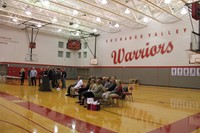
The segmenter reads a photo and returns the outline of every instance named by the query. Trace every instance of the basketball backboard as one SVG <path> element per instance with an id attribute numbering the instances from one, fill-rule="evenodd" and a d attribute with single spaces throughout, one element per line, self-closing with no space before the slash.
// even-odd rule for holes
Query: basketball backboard
<path id="1" fill-rule="evenodd" d="M 191 39 L 190 50 L 196 52 L 200 52 L 200 41 L 199 43 L 200 39 L 200 35 L 198 33 L 192 32 L 191 35 Z"/>
<path id="2" fill-rule="evenodd" d="M 97 65 L 98 63 L 98 62 L 97 58 L 94 58 L 90 60 L 90 64 L 93 65 Z"/>
<path id="3" fill-rule="evenodd" d="M 27 54 L 25 58 L 25 61 L 36 62 L 38 62 L 37 54 Z"/>
<path id="4" fill-rule="evenodd" d="M 200 53 L 189 50 L 186 50 L 189 61 L 189 64 L 200 64 Z"/>
<path id="5" fill-rule="evenodd" d="M 190 65 L 191 64 L 200 64 L 200 41 L 199 43 L 200 39 L 200 35 L 198 33 L 192 32 L 191 35 L 191 40 L 190 49 L 186 50 Z"/>

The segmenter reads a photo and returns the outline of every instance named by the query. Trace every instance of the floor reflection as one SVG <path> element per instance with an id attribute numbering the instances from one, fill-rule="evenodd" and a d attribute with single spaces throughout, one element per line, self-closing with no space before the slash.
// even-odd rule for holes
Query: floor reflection
<path id="1" fill-rule="evenodd" d="M 193 109 L 198 110 L 200 106 L 200 103 L 197 101 L 190 100 L 186 99 L 180 99 L 172 98 L 174 99 L 170 99 L 170 106 L 173 108 L 178 108 Z"/>
<path id="2" fill-rule="evenodd" d="M 14 104 L 22 109 L 26 113 L 19 114 L 22 112 L 15 112 L 18 114 L 30 120 L 28 127 L 30 131 L 35 133 L 40 132 L 43 130 L 51 132 L 62 132 L 66 130 L 69 132 L 96 133 L 110 133 L 114 132 L 125 133 L 147 133 L 145 132 L 154 133 L 187 133 L 192 132 L 199 128 L 200 124 L 200 117 L 198 113 L 200 110 L 200 103 L 199 96 L 200 92 L 197 91 L 192 93 L 192 91 L 188 90 L 181 91 L 172 89 L 148 88 L 137 88 L 134 93 L 134 101 L 127 100 L 123 101 L 123 108 L 121 103 L 117 106 L 110 106 L 102 107 L 100 111 L 91 111 L 75 103 L 77 99 L 65 96 L 66 90 L 47 92 L 42 92 L 37 90 L 38 88 L 34 86 L 25 86 L 3 85 L 0 84 L 0 97 L 8 102 L 8 100 L 12 106 Z M 43 122 L 47 122 L 48 128 L 42 127 L 38 128 L 32 127 L 38 124 L 34 121 L 36 116 Z"/>

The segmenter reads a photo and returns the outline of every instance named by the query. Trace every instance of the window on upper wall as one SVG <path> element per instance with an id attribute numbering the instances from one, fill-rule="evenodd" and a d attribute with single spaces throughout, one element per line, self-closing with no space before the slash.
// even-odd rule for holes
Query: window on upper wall
<path id="1" fill-rule="evenodd" d="M 58 57 L 63 57 L 63 51 L 58 51 Z"/>
<path id="2" fill-rule="evenodd" d="M 81 52 L 78 53 L 78 58 L 81 58 Z"/>
<path id="3" fill-rule="evenodd" d="M 66 58 L 70 58 L 71 52 L 66 52 Z"/>
<path id="4" fill-rule="evenodd" d="M 59 40 L 58 44 L 58 48 L 64 48 L 64 42 L 60 42 Z"/>
<path id="5" fill-rule="evenodd" d="M 84 44 L 84 49 L 87 49 L 88 46 L 86 41 Z"/>
<path id="6" fill-rule="evenodd" d="M 87 58 L 87 52 L 83 52 L 84 58 Z"/>

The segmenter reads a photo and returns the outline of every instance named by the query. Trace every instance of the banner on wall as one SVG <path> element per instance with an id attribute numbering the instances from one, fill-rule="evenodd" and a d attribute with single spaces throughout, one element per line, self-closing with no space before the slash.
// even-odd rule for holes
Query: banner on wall
<path id="1" fill-rule="evenodd" d="M 171 76 L 176 76 L 176 68 L 171 68 Z"/>
<path id="2" fill-rule="evenodd" d="M 171 68 L 171 76 L 200 76 L 200 68 Z"/>
<path id="3" fill-rule="evenodd" d="M 185 76 L 189 76 L 189 68 L 184 68 L 183 71 L 183 75 Z"/>
<path id="4" fill-rule="evenodd" d="M 197 68 L 197 76 L 200 76 L 200 68 Z"/>
<path id="5" fill-rule="evenodd" d="M 15 44 L 20 43 L 12 38 L 13 37 L 0 36 L 0 46 L 2 44 L 6 45 L 11 44 Z"/>
<path id="6" fill-rule="evenodd" d="M 178 68 L 177 71 L 177 76 L 182 76 L 183 74 L 183 69 L 182 68 Z"/>
<path id="7" fill-rule="evenodd" d="M 122 34 L 109 35 L 102 38 L 102 45 L 98 47 L 102 49 L 106 48 L 108 52 L 102 51 L 101 57 L 103 61 L 102 60 L 102 64 L 110 65 L 127 66 L 166 66 L 183 67 L 181 72 L 177 70 L 176 75 L 180 76 L 184 76 L 183 68 L 186 66 L 194 66 L 194 64 L 189 64 L 189 59 L 187 56 L 186 50 L 190 48 L 191 36 L 191 26 L 187 24 L 186 25 L 184 21 L 182 22 L 172 24 L 167 27 L 159 28 L 155 27 L 153 30 L 148 27 L 140 29 L 135 32 L 126 32 L 125 34 L 121 33 Z M 180 58 L 182 60 L 176 60 Z M 173 28 L 170 27 L 173 25 Z M 184 23 L 184 25 L 181 24 Z"/>
<path id="8" fill-rule="evenodd" d="M 196 68 L 190 68 L 190 76 L 196 76 Z"/>

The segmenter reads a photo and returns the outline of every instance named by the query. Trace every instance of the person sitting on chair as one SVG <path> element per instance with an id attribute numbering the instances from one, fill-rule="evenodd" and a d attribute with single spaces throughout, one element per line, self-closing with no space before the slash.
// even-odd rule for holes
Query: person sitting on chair
<path id="1" fill-rule="evenodd" d="M 84 105 L 85 100 L 88 98 L 101 98 L 104 90 L 103 87 L 101 79 L 97 79 L 96 81 L 97 85 L 97 87 L 93 86 L 93 89 L 90 91 L 84 92 L 83 95 L 84 98 L 82 99 L 80 105 Z"/>
<path id="2" fill-rule="evenodd" d="M 109 88 L 111 84 L 110 79 L 112 78 L 108 77 L 105 77 L 104 88 Z"/>
<path id="3" fill-rule="evenodd" d="M 80 88 L 77 92 L 78 97 L 79 101 L 81 100 L 82 93 L 83 93 L 89 90 L 90 88 L 92 77 L 89 77 L 88 80 L 87 84 L 86 85 L 86 86 Z M 76 103 L 80 103 L 81 102 L 76 102 Z M 94 79 L 93 78 L 93 80 L 94 80 Z"/>
<path id="4" fill-rule="evenodd" d="M 102 97 L 104 101 L 108 101 L 111 100 L 109 99 L 113 97 L 117 97 L 121 96 L 122 92 L 122 89 L 121 80 L 119 80 L 118 79 L 116 88 L 112 91 L 108 91 L 104 93 L 103 93 Z"/>
<path id="5" fill-rule="evenodd" d="M 105 88 L 105 91 L 113 91 L 115 88 L 117 84 L 116 85 L 116 81 L 114 77 L 112 77 L 111 80 L 111 82 L 108 88 Z"/>
<path id="6" fill-rule="evenodd" d="M 68 88 L 66 96 L 70 96 L 70 95 L 74 96 L 76 90 L 80 89 L 83 85 L 83 82 L 81 76 L 78 76 L 78 80 L 77 84 L 75 84 L 74 88 L 73 86 L 69 88 L 68 86 Z"/>
<path id="7" fill-rule="evenodd" d="M 79 91 L 79 98 L 78 99 L 79 101 L 75 103 L 81 103 L 82 96 L 86 93 L 88 92 L 92 92 L 91 91 L 96 89 L 97 87 L 96 82 L 95 84 L 95 79 L 91 79 L 90 81 L 91 82 L 86 85 L 90 85 L 89 86 L 87 90 L 80 93 Z M 80 88 L 79 90 L 81 90 Z"/>

